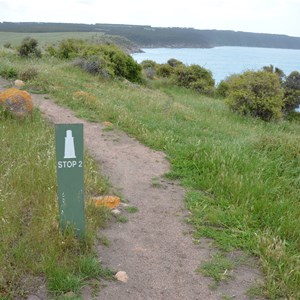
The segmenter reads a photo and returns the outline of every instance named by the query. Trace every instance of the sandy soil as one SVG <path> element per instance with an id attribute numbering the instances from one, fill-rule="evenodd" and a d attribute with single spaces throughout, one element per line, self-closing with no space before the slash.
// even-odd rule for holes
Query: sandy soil
<path id="1" fill-rule="evenodd" d="M 190 213 L 184 208 L 184 189 L 174 182 L 168 181 L 161 176 L 169 170 L 169 165 L 164 153 L 151 150 L 140 143 L 136 140 L 117 130 L 105 131 L 103 125 L 89 122 L 78 118 L 69 110 L 58 106 L 54 101 L 45 99 L 43 95 L 32 95 L 34 103 L 51 123 L 84 123 L 84 132 L 85 146 L 91 154 L 99 163 L 103 174 L 107 176 L 112 185 L 119 190 L 129 204 L 138 208 L 138 212 L 126 215 L 130 221 L 126 223 L 115 222 L 106 229 L 101 231 L 111 242 L 109 247 L 98 244 L 97 249 L 103 265 L 117 271 L 125 271 L 129 278 L 127 283 L 116 281 L 108 283 L 94 299 L 88 286 L 83 290 L 83 297 L 87 299 L 124 300 L 158 300 L 235 299 L 248 299 L 246 293 L 250 286 L 262 278 L 252 258 L 248 259 L 250 263 L 241 265 L 233 272 L 233 278 L 227 283 L 223 283 L 213 291 L 210 287 L 212 280 L 196 273 L 197 267 L 210 258 L 211 254 L 217 251 L 213 246 L 211 241 L 203 239 L 198 245 L 192 238 L 192 228 L 184 222 Z M 237 252 L 231 255 L 244 255 Z"/>

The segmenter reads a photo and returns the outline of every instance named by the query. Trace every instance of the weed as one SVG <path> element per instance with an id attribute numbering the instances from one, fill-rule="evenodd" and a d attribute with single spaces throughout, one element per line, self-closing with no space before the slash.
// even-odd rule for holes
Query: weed
<path id="1" fill-rule="evenodd" d="M 197 269 L 197 272 L 199 272 L 206 276 L 213 278 L 216 284 L 217 284 L 221 281 L 230 279 L 232 276 L 230 271 L 234 268 L 234 263 L 227 258 L 222 254 L 221 253 L 217 253 L 212 256 L 212 257 L 211 261 L 205 263 Z"/>
<path id="2" fill-rule="evenodd" d="M 161 181 L 160 183 L 160 178 L 156 177 L 155 177 L 151 179 L 151 186 L 155 188 L 161 188 L 162 186 Z"/>
<path id="3" fill-rule="evenodd" d="M 122 215 L 115 215 L 115 217 L 117 221 L 117 222 L 122 223 L 127 223 L 128 222 L 128 218 L 126 216 Z"/>
<path id="4" fill-rule="evenodd" d="M 100 243 L 101 244 L 107 247 L 111 246 L 110 245 L 110 241 L 107 237 L 103 235 L 99 235 L 97 238 L 97 239 Z"/>
<path id="5" fill-rule="evenodd" d="M 125 210 L 129 213 L 135 213 L 139 211 L 137 207 L 133 206 L 129 206 L 125 207 Z"/>

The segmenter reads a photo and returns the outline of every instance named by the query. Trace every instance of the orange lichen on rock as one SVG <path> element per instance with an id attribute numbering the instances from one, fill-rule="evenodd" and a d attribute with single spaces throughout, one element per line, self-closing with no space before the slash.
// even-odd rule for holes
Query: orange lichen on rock
<path id="1" fill-rule="evenodd" d="M 121 201 L 119 197 L 115 196 L 105 196 L 103 197 L 97 197 L 93 198 L 94 202 L 96 207 L 103 206 L 113 209 L 120 205 Z"/>
<path id="2" fill-rule="evenodd" d="M 28 92 L 14 88 L 9 88 L 0 93 L 0 106 L 1 106 L 6 110 L 12 113 L 17 116 L 21 116 L 22 117 L 32 113 L 33 109 L 33 105 L 31 96 Z"/>

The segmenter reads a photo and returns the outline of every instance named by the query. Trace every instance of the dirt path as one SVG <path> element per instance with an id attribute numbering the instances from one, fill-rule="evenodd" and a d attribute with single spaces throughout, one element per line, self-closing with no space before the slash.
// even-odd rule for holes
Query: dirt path
<path id="1" fill-rule="evenodd" d="M 235 271 L 235 279 L 213 291 L 209 286 L 213 281 L 196 273 L 197 267 L 209 259 L 211 254 L 215 251 L 208 241 L 203 240 L 199 245 L 195 244 L 190 233 L 192 228 L 183 221 L 188 214 L 184 207 L 184 190 L 177 184 L 164 180 L 161 176 L 168 171 L 169 165 L 163 153 L 151 150 L 125 134 L 116 130 L 104 132 L 101 124 L 92 123 L 76 118 L 70 110 L 60 107 L 50 100 L 45 100 L 42 95 L 33 95 L 34 104 L 39 108 L 47 119 L 53 123 L 84 123 L 85 146 L 96 160 L 100 163 L 103 174 L 107 176 L 112 185 L 119 190 L 130 205 L 136 206 L 139 210 L 136 214 L 128 214 L 129 219 L 128 223 L 115 223 L 100 233 L 105 235 L 111 242 L 109 247 L 98 245 L 98 251 L 103 265 L 117 271 L 121 270 L 126 272 L 129 278 L 128 283 L 118 282 L 109 282 L 96 299 L 115 300 L 151 300 L 169 300 L 243 299 L 247 299 L 246 292 L 250 285 L 260 278 L 259 272 L 255 269 L 243 266 Z M 84 299 L 92 299 L 87 287 L 84 292 Z M 159 180 L 159 184 L 152 184 L 154 179 Z"/>

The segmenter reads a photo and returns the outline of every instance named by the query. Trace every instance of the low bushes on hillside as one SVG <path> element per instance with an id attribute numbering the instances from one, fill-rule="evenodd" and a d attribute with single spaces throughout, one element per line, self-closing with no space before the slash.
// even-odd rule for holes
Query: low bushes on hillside
<path id="1" fill-rule="evenodd" d="M 292 71 L 294 72 L 291 72 L 289 76 L 288 76 L 283 84 L 284 90 L 284 112 L 289 113 L 294 111 L 300 104 L 300 73 L 296 71 Z"/>
<path id="2" fill-rule="evenodd" d="M 21 57 L 41 57 L 41 52 L 39 48 L 38 47 L 38 42 L 36 39 L 28 37 L 23 40 L 21 44 L 18 48 L 18 52 Z"/>
<path id="3" fill-rule="evenodd" d="M 156 76 L 160 78 L 165 78 L 169 79 L 172 84 L 194 90 L 203 94 L 212 94 L 214 90 L 214 85 L 215 83 L 211 71 L 208 70 L 200 66 L 195 64 L 188 66 L 184 64 L 180 61 L 175 59 L 169 59 L 167 63 L 163 64 L 158 64 L 150 60 L 146 60 L 141 63 L 141 65 L 147 78 L 152 79 Z"/>
<path id="4" fill-rule="evenodd" d="M 106 78 L 114 77 L 124 78 L 132 82 L 142 82 L 141 66 L 136 62 L 135 62 L 131 56 L 125 53 L 122 49 L 115 45 L 109 44 L 93 44 L 80 40 L 69 39 L 61 42 L 57 48 L 51 46 L 47 48 L 48 54 L 64 59 L 76 59 L 75 64 L 90 73 Z"/>
<path id="5" fill-rule="evenodd" d="M 270 121 L 272 119 L 278 119 L 294 111 L 300 104 L 300 73 L 295 71 L 286 77 L 282 70 L 275 68 L 271 65 L 266 67 L 259 71 L 247 71 L 241 74 L 235 74 L 220 82 L 216 90 L 218 95 L 222 97 L 227 98 L 226 102 L 232 110 L 242 114 L 260 118 L 266 121 Z"/>
<path id="6" fill-rule="evenodd" d="M 272 119 L 278 119 L 282 116 L 283 100 L 283 90 L 277 75 L 269 72 L 260 71 L 256 72 L 252 71 L 248 71 L 231 79 L 229 86 L 229 93 L 227 103 L 231 109 L 245 115 L 250 115 L 254 117 L 258 117 L 264 120 L 268 121 Z"/>

